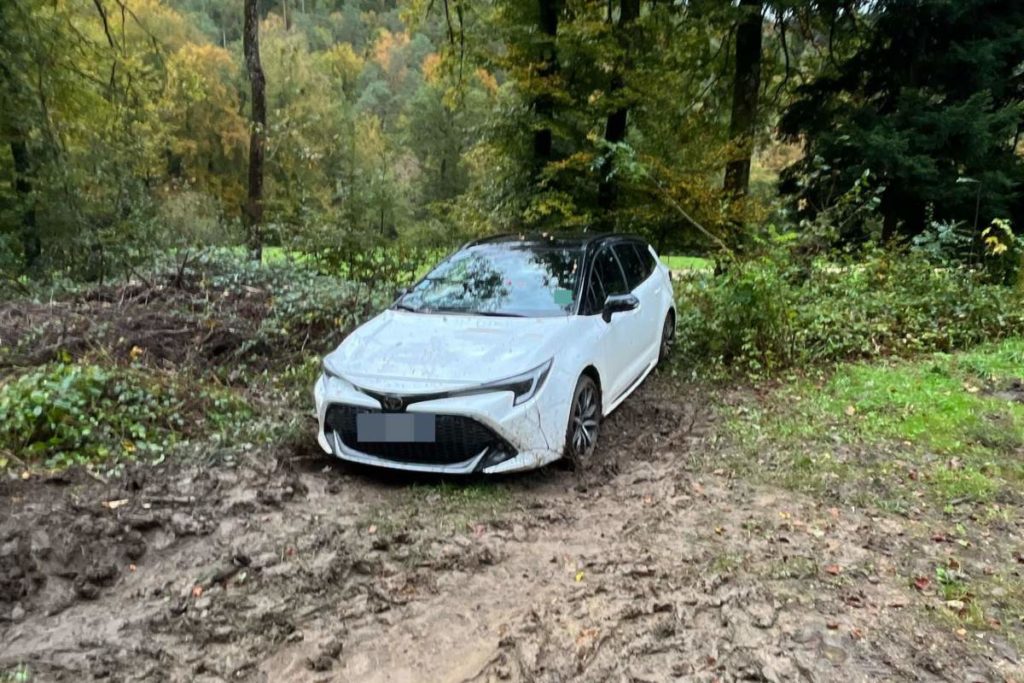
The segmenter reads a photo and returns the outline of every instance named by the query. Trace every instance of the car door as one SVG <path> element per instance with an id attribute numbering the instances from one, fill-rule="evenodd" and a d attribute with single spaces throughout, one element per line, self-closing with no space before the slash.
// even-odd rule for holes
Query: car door
<path id="1" fill-rule="evenodd" d="M 618 259 L 610 246 L 604 246 L 595 255 L 588 289 L 584 303 L 587 314 L 593 316 L 594 324 L 598 327 L 596 355 L 597 363 L 602 379 L 603 406 L 605 410 L 614 405 L 622 393 L 626 391 L 641 371 L 638 356 L 643 347 L 642 340 L 637 336 L 635 328 L 638 310 L 616 312 L 607 323 L 600 315 L 606 298 L 611 295 L 629 293 L 629 287 Z"/>
<path id="2" fill-rule="evenodd" d="M 659 351 L 664 313 L 662 283 L 659 278 L 653 276 L 656 264 L 645 245 L 632 242 L 620 242 L 613 247 L 623 269 L 630 291 L 641 301 L 635 319 L 635 332 L 638 338 L 638 355 L 644 360 L 640 364 L 641 370 L 656 359 Z"/>

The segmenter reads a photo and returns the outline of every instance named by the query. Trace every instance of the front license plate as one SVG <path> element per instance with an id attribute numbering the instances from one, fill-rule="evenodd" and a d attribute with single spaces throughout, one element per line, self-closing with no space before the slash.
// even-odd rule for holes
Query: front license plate
<path id="1" fill-rule="evenodd" d="M 436 440 L 434 415 L 409 413 L 361 413 L 357 416 L 357 440 L 361 442 L 384 443 L 432 443 Z"/>

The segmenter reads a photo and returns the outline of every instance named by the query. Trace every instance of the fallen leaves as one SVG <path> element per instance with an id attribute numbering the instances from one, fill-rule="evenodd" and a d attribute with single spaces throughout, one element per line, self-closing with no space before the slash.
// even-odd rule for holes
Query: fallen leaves
<path id="1" fill-rule="evenodd" d="M 913 586 L 918 590 L 923 592 L 928 589 L 931 585 L 931 579 L 926 576 L 917 576 L 913 581 Z"/>
<path id="2" fill-rule="evenodd" d="M 829 564 L 824 566 L 824 571 L 830 575 L 837 576 L 841 574 L 843 570 L 841 566 L 837 564 Z"/>

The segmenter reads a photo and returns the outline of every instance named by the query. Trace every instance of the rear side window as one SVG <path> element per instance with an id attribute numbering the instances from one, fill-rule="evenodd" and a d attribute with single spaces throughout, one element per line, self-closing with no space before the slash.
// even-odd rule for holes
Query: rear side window
<path id="1" fill-rule="evenodd" d="M 626 277 L 628 286 L 631 291 L 638 285 L 645 280 L 650 273 L 640 256 L 635 246 L 631 243 L 623 243 L 615 246 L 614 249 L 618 256 Z"/>
<path id="2" fill-rule="evenodd" d="M 645 271 L 645 278 L 650 276 L 653 273 L 657 266 L 657 260 L 647 245 L 641 244 L 634 245 L 644 265 Z"/>

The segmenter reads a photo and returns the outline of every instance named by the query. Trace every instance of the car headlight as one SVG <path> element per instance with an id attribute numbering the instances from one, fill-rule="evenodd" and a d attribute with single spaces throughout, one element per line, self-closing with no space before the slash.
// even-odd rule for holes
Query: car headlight
<path id="1" fill-rule="evenodd" d="M 509 378 L 485 384 L 472 392 L 512 391 L 514 395 L 514 405 L 519 405 L 531 399 L 542 387 L 551 369 L 553 358 L 528 371 Z"/>

